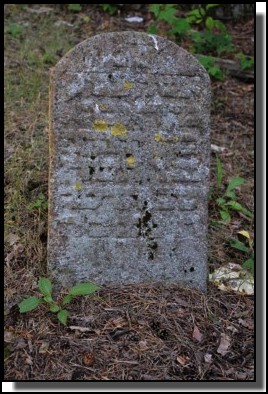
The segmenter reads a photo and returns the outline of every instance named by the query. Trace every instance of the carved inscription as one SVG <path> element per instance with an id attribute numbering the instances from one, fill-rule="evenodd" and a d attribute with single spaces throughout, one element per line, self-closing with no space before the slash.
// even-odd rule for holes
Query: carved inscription
<path id="1" fill-rule="evenodd" d="M 101 283 L 130 283 L 159 281 L 182 282 L 202 289 L 206 288 L 207 240 L 207 205 L 209 158 L 209 78 L 196 59 L 174 44 L 162 38 L 140 33 L 127 32 L 100 35 L 81 43 L 58 63 L 52 75 L 51 88 L 51 118 L 50 141 L 51 166 L 50 175 L 50 211 L 48 263 L 57 278 L 60 274 L 62 283 L 71 283 L 87 279 Z"/>

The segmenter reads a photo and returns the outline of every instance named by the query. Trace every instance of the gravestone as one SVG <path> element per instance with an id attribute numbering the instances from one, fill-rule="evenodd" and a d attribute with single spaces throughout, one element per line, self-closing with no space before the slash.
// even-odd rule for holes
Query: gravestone
<path id="1" fill-rule="evenodd" d="M 207 278 L 207 203 L 210 145 L 209 138 L 210 82 L 206 71 L 193 56 L 175 44 L 161 37 L 135 32 L 101 34 L 82 42 L 61 59 L 51 73 L 50 112 L 50 162 L 48 264 L 52 274 L 61 284 L 70 285 L 87 279 L 101 284 L 140 283 L 153 282 L 178 283 L 205 291 Z"/>

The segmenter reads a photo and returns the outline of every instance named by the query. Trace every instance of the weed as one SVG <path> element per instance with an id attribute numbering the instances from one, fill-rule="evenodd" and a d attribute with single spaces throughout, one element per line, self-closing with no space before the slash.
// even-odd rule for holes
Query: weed
<path id="1" fill-rule="evenodd" d="M 52 294 L 52 285 L 51 281 L 47 278 L 44 277 L 39 279 L 38 284 L 39 289 L 41 294 L 42 294 L 41 298 L 34 296 L 29 297 L 25 299 L 18 304 L 20 313 L 25 313 L 31 311 L 35 309 L 40 305 L 44 303 L 48 305 L 49 311 L 53 313 L 57 313 L 57 318 L 63 325 L 67 325 L 67 319 L 70 313 L 65 309 L 62 308 L 71 302 L 75 297 L 80 296 L 84 296 L 92 294 L 96 292 L 99 288 L 98 286 L 90 282 L 86 283 L 81 283 L 72 287 L 68 292 L 68 294 L 63 298 L 62 302 L 58 303 L 53 299 Z"/>
<path id="2" fill-rule="evenodd" d="M 244 182 L 244 178 L 238 176 L 232 178 L 229 183 L 224 194 L 216 199 L 216 202 L 219 209 L 221 218 L 225 224 L 230 223 L 231 217 L 230 211 L 233 210 L 239 212 L 241 212 L 249 218 L 253 218 L 253 214 L 236 201 L 237 197 L 235 193 L 235 188 L 243 184 Z M 223 173 L 222 168 L 222 164 L 219 158 L 217 156 L 217 187 L 220 191 L 222 184 Z"/>
<path id="3" fill-rule="evenodd" d="M 101 7 L 103 11 L 111 15 L 115 15 L 117 13 L 118 9 L 117 5 L 111 4 L 100 4 Z"/>
<path id="4" fill-rule="evenodd" d="M 160 20 L 164 21 L 169 24 L 171 28 L 168 33 L 180 37 L 188 31 L 190 30 L 191 26 L 185 18 L 180 18 L 176 17 L 177 8 L 175 4 L 151 4 L 149 9 L 155 16 L 156 20 Z M 157 26 L 153 24 L 149 28 L 149 33 L 153 34 L 157 33 Z"/>
<path id="5" fill-rule="evenodd" d="M 210 56 L 200 55 L 198 58 L 200 62 L 205 68 L 208 72 L 210 76 L 216 78 L 214 79 L 222 80 L 224 79 L 224 75 L 222 71 L 219 67 L 215 65 L 215 60 Z"/>
<path id="6" fill-rule="evenodd" d="M 78 12 L 82 10 L 81 4 L 68 4 L 68 10 L 74 12 Z"/>
<path id="7" fill-rule="evenodd" d="M 38 209 L 46 210 L 48 206 L 48 203 L 44 195 L 42 194 L 40 194 L 38 198 L 32 203 L 28 205 L 28 208 L 29 210 Z"/>
<path id="8" fill-rule="evenodd" d="M 24 30 L 24 27 L 22 25 L 15 23 L 10 23 L 7 28 L 7 32 L 13 36 L 15 38 L 19 38 L 21 37 Z"/>
<path id="9" fill-rule="evenodd" d="M 242 230 L 237 233 L 244 237 L 244 242 L 242 242 L 236 239 L 232 239 L 228 242 L 230 242 L 230 246 L 235 249 L 246 254 L 247 258 L 248 259 L 243 262 L 243 267 L 247 269 L 253 274 L 254 274 L 254 242 L 250 235 L 248 231 Z"/>
<path id="10" fill-rule="evenodd" d="M 240 66 L 242 70 L 244 70 L 250 68 L 254 66 L 254 58 L 251 56 L 247 56 L 243 53 L 241 52 L 237 54 L 237 57 L 240 61 Z"/>

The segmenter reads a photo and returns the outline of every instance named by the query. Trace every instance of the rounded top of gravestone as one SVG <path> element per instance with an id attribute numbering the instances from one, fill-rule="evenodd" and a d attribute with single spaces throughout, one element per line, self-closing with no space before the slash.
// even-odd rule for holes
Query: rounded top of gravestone
<path id="1" fill-rule="evenodd" d="M 90 72 L 110 72 L 118 70 L 124 71 L 124 68 L 135 72 L 171 75 L 180 75 L 188 77 L 200 77 L 209 80 L 209 76 L 204 68 L 195 57 L 179 46 L 165 38 L 156 35 L 138 32 L 128 31 L 122 32 L 103 33 L 90 38 L 78 44 L 63 57 L 55 67 L 54 72 L 59 76 L 63 73 L 77 73 L 82 72 L 86 69 Z"/>

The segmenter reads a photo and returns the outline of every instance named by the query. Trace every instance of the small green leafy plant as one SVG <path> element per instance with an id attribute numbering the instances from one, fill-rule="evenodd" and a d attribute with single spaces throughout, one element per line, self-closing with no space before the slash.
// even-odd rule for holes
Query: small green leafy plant
<path id="1" fill-rule="evenodd" d="M 100 4 L 101 7 L 103 11 L 111 15 L 115 15 L 118 10 L 118 9 L 117 5 L 111 4 Z"/>
<path id="2" fill-rule="evenodd" d="M 248 69 L 254 66 L 254 58 L 251 56 L 246 56 L 244 53 L 240 52 L 237 56 L 237 57 L 240 61 L 240 66 L 242 70 Z"/>
<path id="3" fill-rule="evenodd" d="M 223 80 L 224 79 L 224 75 L 221 69 L 215 64 L 215 60 L 210 56 L 200 55 L 198 58 L 200 62 L 205 68 L 208 72 L 210 76 L 214 78 L 219 80 Z"/>
<path id="4" fill-rule="evenodd" d="M 220 4 L 208 4 L 204 6 L 206 7 L 199 6 L 198 8 L 195 8 L 187 13 L 186 16 L 188 23 L 195 24 L 199 24 L 203 23 L 208 30 L 211 31 L 211 30 L 216 28 L 220 31 L 225 31 L 226 29 L 224 24 L 220 21 L 213 18 L 209 14 L 210 10 L 216 7 L 220 6 Z"/>
<path id="5" fill-rule="evenodd" d="M 78 12 L 82 10 L 81 4 L 68 4 L 68 10 L 74 12 Z"/>
<path id="6" fill-rule="evenodd" d="M 88 282 L 79 284 L 74 286 L 69 290 L 67 295 L 63 299 L 61 303 L 54 302 L 52 295 L 52 285 L 51 281 L 47 278 L 39 278 L 38 285 L 39 289 L 42 295 L 41 298 L 34 296 L 29 297 L 18 304 L 20 313 L 25 313 L 31 311 L 35 309 L 41 304 L 47 304 L 50 312 L 57 313 L 57 318 L 63 325 L 67 325 L 67 320 L 69 313 L 64 307 L 66 305 L 70 303 L 75 297 L 89 295 L 95 293 L 99 288 L 98 286 L 92 283 Z"/>
<path id="7" fill-rule="evenodd" d="M 13 36 L 15 38 L 20 38 L 24 30 L 24 26 L 21 25 L 16 23 L 10 23 L 7 28 L 7 32 Z"/>
<path id="8" fill-rule="evenodd" d="M 217 206 L 219 207 L 220 213 L 221 218 L 224 223 L 229 223 L 231 219 L 230 211 L 232 210 L 236 211 L 241 212 L 245 215 L 250 218 L 254 217 L 252 213 L 241 205 L 241 204 L 236 201 L 237 197 L 235 193 L 235 188 L 243 184 L 244 182 L 244 178 L 238 176 L 234 177 L 230 180 L 225 192 L 222 196 L 216 199 Z M 220 189 L 222 182 L 223 173 L 222 170 L 222 164 L 219 158 L 217 156 L 217 188 Z"/>
<path id="9" fill-rule="evenodd" d="M 29 210 L 40 209 L 46 210 L 48 206 L 48 202 L 43 194 L 40 194 L 36 200 L 32 203 L 28 205 L 28 208 Z"/>
<path id="10" fill-rule="evenodd" d="M 253 273 L 254 275 L 254 242 L 250 235 L 248 231 L 242 230 L 237 233 L 244 237 L 244 242 L 242 242 L 236 239 L 232 239 L 228 242 L 230 242 L 230 246 L 235 249 L 246 254 L 247 258 L 243 263 L 243 267 L 250 271 L 252 275 Z"/>
<path id="11" fill-rule="evenodd" d="M 187 20 L 184 18 L 180 18 L 176 17 L 177 8 L 175 4 L 150 4 L 149 10 L 153 13 L 156 20 L 164 21 L 169 24 L 171 28 L 168 33 L 180 36 L 186 33 L 191 27 Z M 157 26 L 154 24 L 149 27 L 149 33 L 155 34 L 158 30 Z"/>

